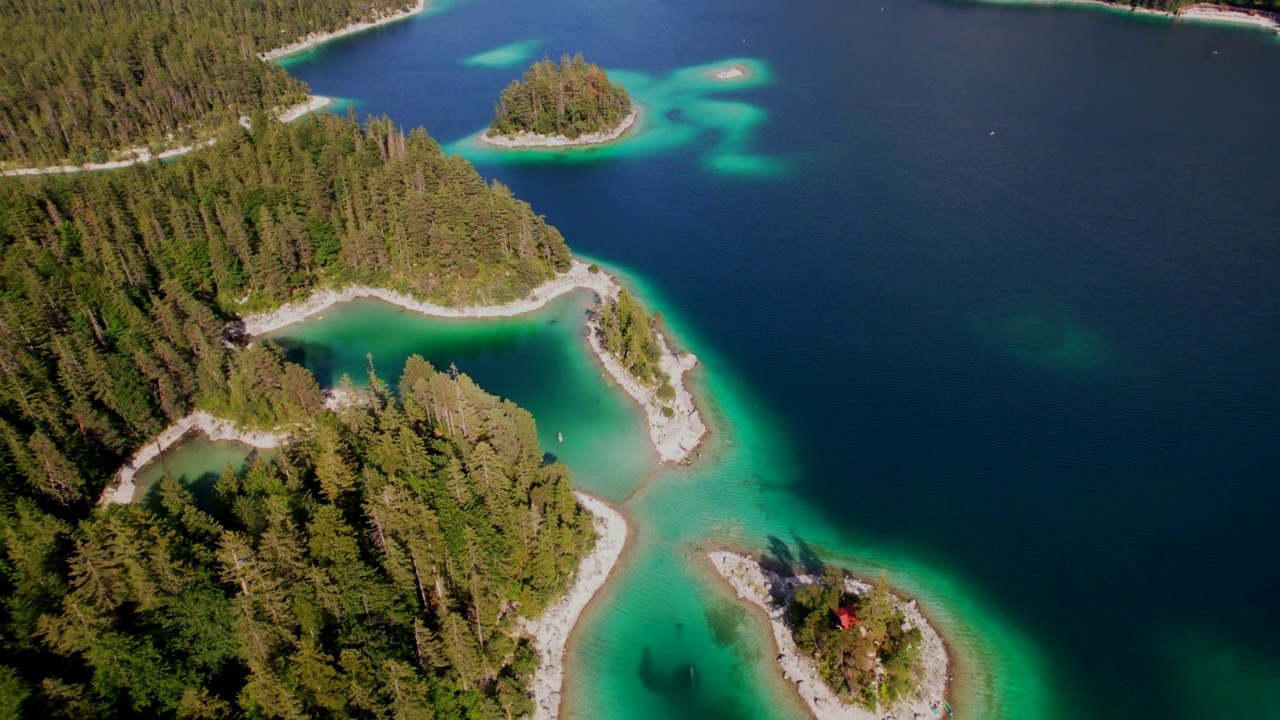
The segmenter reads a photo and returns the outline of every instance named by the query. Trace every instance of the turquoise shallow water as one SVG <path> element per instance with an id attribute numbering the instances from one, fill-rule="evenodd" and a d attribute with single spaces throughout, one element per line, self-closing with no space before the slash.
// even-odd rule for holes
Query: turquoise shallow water
<path id="1" fill-rule="evenodd" d="M 171 474 L 180 482 L 192 490 L 198 504 L 205 508 L 212 508 L 212 490 L 217 481 L 228 468 L 236 472 L 243 472 L 255 458 L 269 459 L 273 453 L 269 450 L 264 452 L 234 441 L 210 441 L 203 433 L 192 432 L 169 448 L 158 458 L 140 469 L 135 476 L 136 487 L 133 501 L 159 504 L 158 485 L 166 473 Z"/>
<path id="2" fill-rule="evenodd" d="M 613 386 L 591 355 L 585 339 L 585 313 L 593 296 L 583 291 L 556 299 L 540 313 L 516 318 L 474 321 L 427 318 L 375 300 L 357 300 L 331 309 L 321 316 L 264 337 L 284 347 L 287 357 L 310 368 L 324 387 L 333 387 L 345 373 L 361 386 L 367 381 L 370 361 L 380 377 L 394 386 L 409 354 L 420 354 L 443 370 L 453 364 L 491 393 L 514 400 L 534 414 L 543 450 L 572 467 L 579 485 L 610 500 L 622 501 L 647 478 L 657 457 L 647 439 L 643 417 L 631 399 Z"/>
<path id="3" fill-rule="evenodd" d="M 579 481 L 625 503 L 638 537 L 617 581 L 585 619 L 568 682 L 573 717 L 792 716 L 796 705 L 774 680 L 766 639 L 749 615 L 736 615 L 694 559 L 699 548 L 727 543 L 769 552 L 778 544 L 866 569 L 883 567 L 930 606 L 964 655 L 971 694 L 956 705 L 968 717 L 1274 717 L 1280 578 L 1272 569 L 1277 538 L 1280 317 L 1280 146 L 1267 141 L 1280 110 L 1280 43 L 1262 32 L 1069 9 L 942 2 L 677 3 L 468 0 L 438 13 L 321 48 L 289 69 L 322 93 L 355 99 L 360 109 L 428 130 L 549 216 L 576 249 L 619 264 L 705 365 L 694 377 L 716 430 L 698 465 L 654 473 L 638 417 L 599 434 L 590 427 L 564 432 L 595 439 L 579 456 L 563 450 Z M 367 343 L 381 372 L 418 343 L 534 411 L 545 443 L 574 420 L 577 397 L 630 406 L 599 377 L 570 318 L 548 325 L 540 315 L 508 325 L 414 331 L 422 319 L 357 323 L 341 333 L 310 325 L 312 367 L 362 374 Z M 660 109 L 651 134 L 593 151 L 474 155 L 464 140 L 488 123 L 493 101 L 520 68 L 464 65 L 465 59 L 533 37 L 550 56 L 581 51 L 631 83 L 639 100 Z M 737 59 L 767 70 L 767 81 L 735 88 L 709 86 L 689 70 Z"/>

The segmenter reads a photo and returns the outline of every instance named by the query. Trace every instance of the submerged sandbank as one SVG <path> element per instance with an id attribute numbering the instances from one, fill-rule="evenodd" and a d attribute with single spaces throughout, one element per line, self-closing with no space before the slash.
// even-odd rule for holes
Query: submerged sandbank
<path id="1" fill-rule="evenodd" d="M 121 152 L 121 159 L 99 163 L 86 163 L 79 165 L 69 165 L 6 169 L 0 171 L 1 176 L 27 176 L 112 170 L 149 162 L 154 159 L 164 160 L 183 155 L 195 150 L 210 146 L 216 142 L 216 138 L 210 138 L 200 142 L 167 150 L 154 154 L 147 148 L 137 147 L 129 148 Z M 276 116 L 281 122 L 291 122 L 325 107 L 332 102 L 332 98 L 311 94 L 306 102 L 277 111 Z M 238 122 L 247 128 L 250 122 L 249 118 L 241 117 Z"/>
<path id="2" fill-rule="evenodd" d="M 297 54 L 336 38 L 360 32 L 375 27 L 395 22 L 412 16 L 424 10 L 427 6 L 427 0 L 417 0 L 415 5 L 407 9 L 386 15 L 367 22 L 355 23 L 330 32 L 312 33 L 300 40 L 282 47 L 261 53 L 259 57 L 265 61 L 271 61 L 291 55 Z"/>
<path id="3" fill-rule="evenodd" d="M 942 638 L 928 621 L 914 600 L 904 602 L 899 596 L 894 596 L 908 623 L 921 631 L 923 672 L 916 691 L 911 697 L 901 699 L 891 708 L 881 708 L 875 711 L 842 702 L 820 677 L 813 659 L 797 647 L 787 619 L 788 607 L 796 587 L 819 582 L 819 578 L 806 575 L 782 576 L 765 569 L 754 559 L 734 552 L 716 551 L 707 554 L 713 565 L 734 589 L 739 598 L 746 600 L 764 611 L 769 618 L 778 652 L 777 661 L 785 678 L 792 683 L 815 717 L 821 720 L 878 720 L 888 714 L 903 717 L 939 717 L 932 704 L 940 701 L 946 696 L 948 655 Z M 869 584 L 855 578 L 847 578 L 845 591 L 862 595 L 870 589 Z"/>
<path id="4" fill-rule="evenodd" d="M 532 636 L 541 661 L 530 682 L 530 693 L 535 705 L 533 720 L 550 720 L 559 716 L 565 668 L 564 661 L 568 640 L 582 613 L 610 575 L 624 548 L 628 532 L 627 522 L 619 512 L 603 501 L 579 491 L 574 491 L 580 506 L 592 514 L 597 537 L 595 548 L 580 564 L 572 586 L 566 594 L 537 619 L 523 622 L 523 629 Z"/>
<path id="5" fill-rule="evenodd" d="M 561 135 L 551 136 L 535 133 L 522 132 L 512 136 L 491 136 L 484 132 L 479 134 L 478 139 L 482 142 L 500 149 L 550 148 L 589 146 L 601 144 L 617 140 L 637 123 L 638 113 L 634 109 L 615 129 L 582 135 L 572 138 Z"/>
<path id="6" fill-rule="evenodd" d="M 305 300 L 289 304 L 275 311 L 247 316 L 240 320 L 244 335 L 253 336 L 278 330 L 317 314 L 336 304 L 363 297 L 371 297 L 423 315 L 451 318 L 488 318 L 516 316 L 542 308 L 550 301 L 568 292 L 583 289 L 591 291 L 602 301 L 615 298 L 621 288 L 615 278 L 604 271 L 592 272 L 586 263 L 574 259 L 570 269 L 536 288 L 525 298 L 501 305 L 452 307 L 419 300 L 393 290 L 361 286 L 353 286 L 338 290 L 320 290 Z M 658 333 L 658 339 L 662 352 L 659 365 L 669 376 L 677 397 L 666 404 L 656 396 L 656 389 L 641 384 L 599 342 L 594 318 L 587 324 L 589 345 L 611 376 L 644 410 L 648 424 L 650 438 L 663 461 L 683 461 L 699 445 L 707 430 L 684 380 L 684 374 L 697 365 L 697 358 L 688 352 L 676 357 L 665 337 Z M 671 407 L 671 416 L 664 414 L 664 407 Z"/>

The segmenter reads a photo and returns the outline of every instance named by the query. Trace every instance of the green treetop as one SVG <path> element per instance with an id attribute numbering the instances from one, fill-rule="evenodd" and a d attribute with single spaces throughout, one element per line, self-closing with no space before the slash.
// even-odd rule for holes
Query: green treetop
<path id="1" fill-rule="evenodd" d="M 523 132 L 576 138 L 580 135 L 612 130 L 620 125 L 632 111 L 631 99 L 623 86 L 609 82 L 606 71 L 593 63 L 587 63 L 580 53 L 571 59 L 567 55 L 562 57 L 559 67 L 548 58 L 536 63 L 525 72 L 522 81 L 514 81 L 501 93 L 500 102 L 495 105 L 495 117 L 488 131 L 489 135 L 511 136 Z"/>
<path id="2" fill-rule="evenodd" d="M 465 375 L 440 373 L 416 355 L 405 365 L 397 399 L 373 376 L 364 402 L 336 414 L 320 410 L 271 464 L 258 463 L 241 477 L 229 471 L 215 486 L 213 507 L 198 507 L 189 491 L 169 476 L 159 486 L 160 508 L 121 504 L 94 510 L 74 527 L 24 497 L 0 521 L 1 633 L 8 654 L 0 670 L 0 705 L 6 717 L 511 718 L 531 713 L 527 684 L 538 658 L 527 640 L 519 639 L 518 618 L 536 616 L 562 591 L 594 541 L 590 519 L 574 502 L 567 467 L 544 463 L 531 415 L 478 389 Z"/>
<path id="3" fill-rule="evenodd" d="M 675 392 L 670 383 L 670 377 L 659 365 L 662 349 L 655 326 L 659 324 L 659 315 L 650 316 L 644 307 L 631 296 L 627 289 L 622 287 L 616 300 L 601 303 L 598 321 L 598 332 L 605 349 L 622 363 L 625 368 L 644 385 L 657 388 L 658 398 L 667 402 L 675 397 Z"/>
<path id="4" fill-rule="evenodd" d="M 855 595 L 845 592 L 845 573 L 838 568 L 827 567 L 821 581 L 796 588 L 789 610 L 795 640 L 801 651 L 811 654 L 824 681 L 844 701 L 858 704 L 870 709 L 891 707 L 898 699 L 908 696 L 916 689 L 922 669 L 921 632 L 917 627 L 904 628 L 904 616 L 890 590 L 886 574 L 879 575 L 866 593 Z M 837 618 L 835 610 L 851 605 L 854 609 L 858 622 L 846 631 Z"/>
<path id="5" fill-rule="evenodd" d="M 260 60 L 257 54 L 297 41 L 310 33 L 334 30 L 355 22 L 373 20 L 413 6 L 413 0 L 220 0 L 59 0 L 8 0 L 0 4 L 0 160 L 23 166 L 104 161 L 117 151 L 134 146 L 173 145 L 192 141 L 255 110 L 289 106 L 306 100 L 307 88 L 278 65 Z"/>

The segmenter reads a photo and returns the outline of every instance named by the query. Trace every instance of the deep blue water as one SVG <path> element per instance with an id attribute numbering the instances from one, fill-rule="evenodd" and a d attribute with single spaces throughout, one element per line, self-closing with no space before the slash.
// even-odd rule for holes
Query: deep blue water
<path id="1" fill-rule="evenodd" d="M 974 584 L 1062 670 L 1054 686 L 1108 717 L 1207 716 L 1188 694 L 1230 700 L 1256 716 L 1280 717 L 1280 575 L 1275 571 L 1280 503 L 1280 365 L 1280 40 L 1261 31 L 1130 18 L 1114 12 L 905 0 L 860 2 L 601 2 L 464 0 L 446 11 L 332 43 L 289 69 L 319 92 L 355 100 L 359 113 L 384 114 L 450 143 L 485 125 L 499 90 L 521 70 L 464 68 L 461 59 L 510 42 L 540 38 L 542 53 L 580 52 L 609 68 L 658 75 L 727 57 L 754 57 L 772 68 L 772 84 L 722 96 L 766 110 L 750 149 L 781 162 L 780 176 L 724 175 L 706 165 L 715 133 L 662 153 L 617 155 L 586 163 L 480 164 L 559 227 L 575 249 L 637 271 L 778 421 L 802 468 L 796 492 L 854 537 L 918 556 Z"/>

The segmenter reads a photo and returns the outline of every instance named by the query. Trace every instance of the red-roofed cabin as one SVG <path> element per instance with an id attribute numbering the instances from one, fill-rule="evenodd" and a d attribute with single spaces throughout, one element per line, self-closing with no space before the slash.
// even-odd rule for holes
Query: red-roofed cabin
<path id="1" fill-rule="evenodd" d="M 856 614 L 856 605 L 851 604 L 839 608 L 835 612 L 843 630 L 847 631 L 855 625 L 859 624 Z"/>

